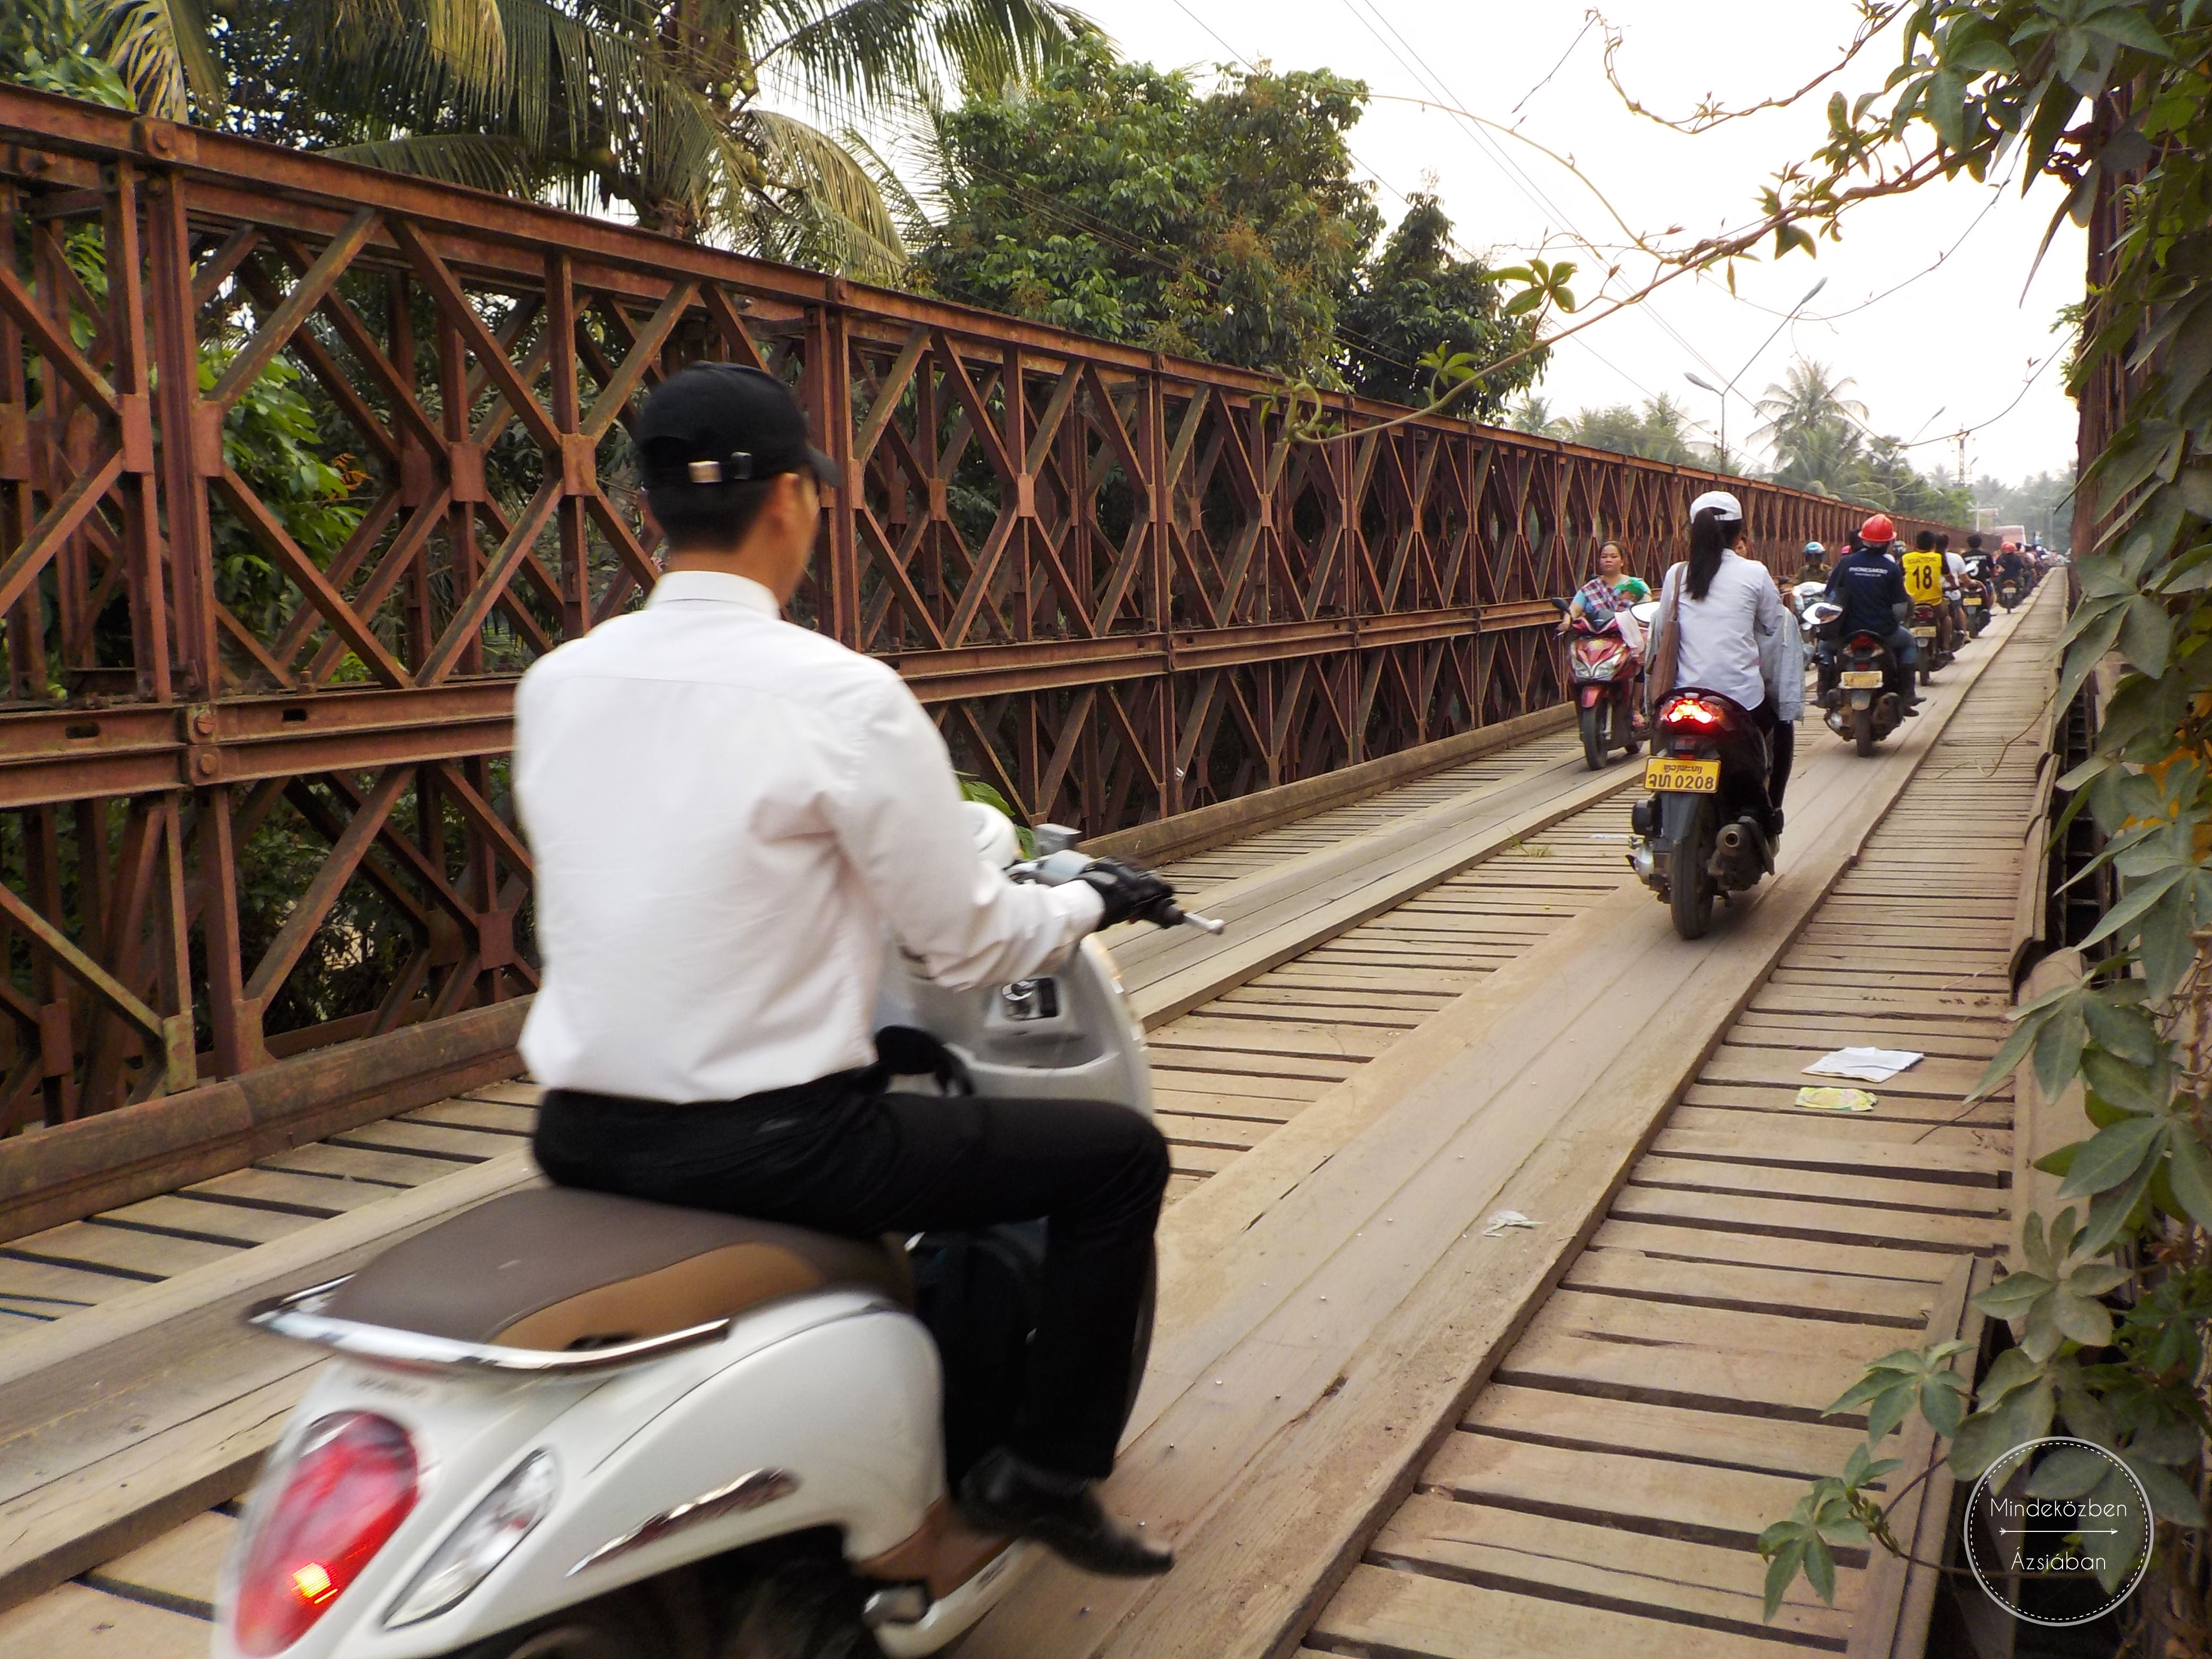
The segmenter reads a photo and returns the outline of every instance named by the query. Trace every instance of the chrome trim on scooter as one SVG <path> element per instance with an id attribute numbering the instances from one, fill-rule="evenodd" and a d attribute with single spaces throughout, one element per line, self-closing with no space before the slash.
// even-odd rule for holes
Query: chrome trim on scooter
<path id="1" fill-rule="evenodd" d="M 247 1324 L 276 1335 L 322 1346 L 364 1363 L 416 1371 L 484 1371 L 554 1377 L 589 1376 L 636 1365 L 720 1340 L 736 1322 L 732 1315 L 680 1330 L 600 1348 L 571 1351 L 533 1350 L 465 1341 L 323 1316 L 318 1310 L 324 1299 L 349 1280 L 342 1277 L 253 1306 L 246 1316 Z"/>
<path id="2" fill-rule="evenodd" d="M 630 1531 L 608 1540 L 575 1563 L 564 1576 L 572 1577 L 600 1562 L 656 1542 L 696 1523 L 757 1509 L 796 1492 L 800 1485 L 798 1475 L 780 1468 L 750 1471 L 732 1482 L 650 1517 Z"/>

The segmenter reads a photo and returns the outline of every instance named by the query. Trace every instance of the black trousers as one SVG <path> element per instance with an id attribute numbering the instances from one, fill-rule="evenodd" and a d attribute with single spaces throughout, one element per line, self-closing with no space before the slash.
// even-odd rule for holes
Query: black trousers
<path id="1" fill-rule="evenodd" d="M 1779 810 L 1794 764 L 1796 722 L 1780 720 L 1771 697 L 1764 700 L 1758 708 L 1750 711 L 1753 720 L 1766 735 L 1770 756 L 1767 790 L 1771 807 Z"/>
<path id="2" fill-rule="evenodd" d="M 673 1105 L 558 1090 L 547 1093 L 535 1133 L 537 1159 L 555 1182 L 863 1237 L 1048 1219 L 1040 1316 L 1009 1447 L 1018 1455 L 1059 1473 L 1100 1479 L 1112 1471 L 1154 1230 L 1170 1165 L 1163 1136 L 1127 1108 L 1104 1103 L 880 1093 L 860 1073 L 725 1103 Z"/>

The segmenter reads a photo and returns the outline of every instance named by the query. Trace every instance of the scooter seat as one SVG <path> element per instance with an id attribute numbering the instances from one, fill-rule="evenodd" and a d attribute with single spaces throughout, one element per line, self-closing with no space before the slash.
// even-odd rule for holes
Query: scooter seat
<path id="1" fill-rule="evenodd" d="M 338 1288 L 320 1310 L 326 1316 L 468 1342 L 552 1352 L 597 1348 L 686 1329 L 784 1297 L 839 1285 L 875 1291 L 910 1304 L 913 1290 L 904 1251 L 895 1240 L 865 1241 L 790 1226 L 568 1188 L 549 1187 L 513 1194 L 484 1203 L 393 1247 Z"/>

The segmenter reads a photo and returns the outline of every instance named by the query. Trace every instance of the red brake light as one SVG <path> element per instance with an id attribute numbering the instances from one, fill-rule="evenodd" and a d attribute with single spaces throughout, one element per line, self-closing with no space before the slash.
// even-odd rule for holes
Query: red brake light
<path id="1" fill-rule="evenodd" d="M 1670 702 L 1662 714 L 1661 721 L 1663 726 L 1680 727 L 1684 726 L 1708 729 L 1717 727 L 1726 720 L 1726 712 L 1717 705 L 1695 697 L 1683 697 Z"/>
<path id="2" fill-rule="evenodd" d="M 234 1623 L 239 1650 L 257 1659 L 279 1653 L 300 1639 L 356 1579 L 412 1509 L 417 1495 L 416 1455 L 405 1430 L 384 1417 L 349 1412 L 322 1419 L 311 1426 L 280 1492 L 258 1520 L 240 1569 Z"/>

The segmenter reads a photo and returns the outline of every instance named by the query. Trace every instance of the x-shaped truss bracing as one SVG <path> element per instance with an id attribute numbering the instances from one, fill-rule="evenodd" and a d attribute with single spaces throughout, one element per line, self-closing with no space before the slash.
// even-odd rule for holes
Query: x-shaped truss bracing
<path id="1" fill-rule="evenodd" d="M 1609 538 L 1648 575 L 1679 545 L 1686 506 L 1711 477 L 1442 419 L 1383 426 L 1395 410 L 1334 399 L 1344 441 L 1316 446 L 1285 433 L 1279 391 L 1258 376 L 1162 357 L 569 216 L 0 88 L 0 201 L 18 233 L 0 267 L 0 600 L 8 678 L 0 723 L 0 1132 L 80 1116 L 523 994 L 536 985 L 528 854 L 506 795 L 513 684 L 530 662 L 649 594 L 658 569 L 642 525 L 627 430 L 645 393 L 688 362 L 735 361 L 786 378 L 845 475 L 793 618 L 895 663 L 938 720 L 958 763 L 1036 820 L 1104 831 L 1324 773 L 1556 703 L 1565 683 L 1547 596 L 1571 592 Z M 1735 479 L 1762 556 L 1842 538 L 1858 514 L 1841 503 Z"/>

